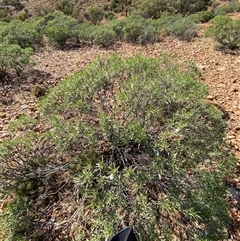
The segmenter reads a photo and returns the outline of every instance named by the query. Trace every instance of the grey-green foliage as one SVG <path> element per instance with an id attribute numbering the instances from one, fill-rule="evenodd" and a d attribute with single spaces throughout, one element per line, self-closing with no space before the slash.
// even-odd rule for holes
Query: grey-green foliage
<path id="1" fill-rule="evenodd" d="M 78 240 L 104 240 L 114 234 L 118 228 L 133 224 L 139 241 L 171 240 L 174 233 L 180 241 L 185 237 L 189 240 L 223 240 L 226 235 L 225 230 L 228 220 L 226 197 L 227 191 L 224 180 L 231 172 L 232 161 L 223 140 L 226 123 L 221 117 L 221 112 L 203 100 L 207 93 L 206 87 L 194 79 L 198 73 L 193 64 L 182 64 L 176 59 L 172 59 L 168 56 L 162 56 L 157 59 L 138 55 L 124 60 L 115 54 L 104 58 L 99 58 L 81 71 L 66 79 L 53 89 L 38 103 L 43 117 L 41 121 L 48 127 L 44 134 L 29 133 L 25 138 L 5 141 L 0 146 L 0 185 L 2 193 L 14 193 L 14 198 L 4 213 L 6 240 L 40 240 L 44 237 L 50 240 L 66 237 Z"/>
<path id="2" fill-rule="evenodd" d="M 135 42 L 143 44 L 143 43 L 152 42 L 157 42 L 160 38 L 160 34 L 158 30 L 154 24 L 153 25 L 153 20 L 149 20 L 145 19 L 138 15 L 132 15 L 125 20 L 124 25 L 122 30 L 123 34 L 123 39 L 130 42 Z"/>
<path id="3" fill-rule="evenodd" d="M 92 43 L 94 38 L 93 34 L 96 30 L 98 27 L 99 26 L 92 25 L 92 24 L 88 22 L 85 22 L 80 24 L 77 31 L 78 35 L 78 41 L 81 43 Z"/>
<path id="4" fill-rule="evenodd" d="M 204 23 L 210 21 L 213 17 L 214 19 L 214 13 L 211 11 L 199 11 L 201 12 L 194 13 L 190 15 L 189 14 L 189 18 L 195 22 L 196 23 Z"/>
<path id="5" fill-rule="evenodd" d="M 113 20 L 107 24 L 101 24 L 93 25 L 89 23 L 84 23 L 79 25 L 78 34 L 78 38 L 80 42 L 85 43 L 93 43 L 98 44 L 102 46 L 107 46 L 114 42 L 117 39 L 129 42 L 143 44 L 151 42 L 155 42 L 159 41 L 160 37 L 160 31 L 161 33 L 160 27 L 156 25 L 155 21 L 149 19 L 145 19 L 138 15 L 134 15 L 122 20 L 118 20 L 120 19 Z"/>
<path id="6" fill-rule="evenodd" d="M 33 47 L 40 44 L 42 41 L 42 36 L 43 32 L 41 31 L 43 27 L 46 23 L 44 19 L 36 19 L 32 21 L 28 20 L 23 21 L 19 20 L 14 20 L 9 23 L 8 24 L 5 28 L 5 30 L 3 33 L 4 40 L 8 42 L 10 44 L 17 44 L 23 48 L 29 47 Z"/>
<path id="7" fill-rule="evenodd" d="M 5 30 L 8 24 L 8 23 L 1 21 L 0 22 L 0 41 L 2 42 L 5 35 Z"/>
<path id="8" fill-rule="evenodd" d="M 102 25 L 98 25 L 95 29 L 96 30 L 91 33 L 93 40 L 94 43 L 105 47 L 110 45 L 111 44 L 115 41 L 117 37 L 115 31 L 114 33 L 113 29 L 108 27 L 109 26 Z"/>
<path id="9" fill-rule="evenodd" d="M 97 24 L 99 22 L 103 19 L 104 13 L 102 7 L 101 7 L 97 5 L 96 6 L 92 6 L 87 10 L 89 11 L 85 13 L 85 16 L 89 22 L 90 21 L 93 24 Z"/>
<path id="10" fill-rule="evenodd" d="M 205 35 L 210 37 L 212 38 L 219 43 L 222 48 L 234 50 L 240 47 L 240 38 L 239 40 L 240 32 L 240 20 L 234 20 L 229 17 L 230 16 L 224 15 L 219 15 L 217 16 L 211 20 L 212 26 L 208 27 L 206 31 L 205 30 Z"/>
<path id="11" fill-rule="evenodd" d="M 207 8 L 210 4 L 211 1 L 209 0 L 178 0 L 180 1 L 171 0 L 171 5 L 173 9 L 174 9 L 176 13 L 179 13 L 183 15 L 184 16 L 186 16 L 192 13 L 198 12 L 200 11 L 207 10 Z"/>
<path id="12" fill-rule="evenodd" d="M 142 0 L 140 1 L 136 1 L 135 8 L 136 6 L 136 11 L 145 18 L 150 18 L 157 19 L 161 17 L 161 16 L 164 12 L 168 12 L 170 11 L 168 1 L 166 0 L 156 0 L 150 1 Z"/>
<path id="13" fill-rule="evenodd" d="M 33 62 L 30 57 L 33 53 L 33 51 L 31 48 L 27 48 L 23 49 L 19 45 L 15 44 L 10 44 L 6 42 L 2 42 L 1 44 L 0 42 L 0 80 L 4 80 L 9 74 L 17 74 L 19 75 L 24 69 L 27 65 L 33 63 Z"/>
<path id="14" fill-rule="evenodd" d="M 80 197 L 79 217 L 85 216 L 78 219 L 76 233 L 81 241 L 87 236 L 89 240 L 102 240 L 111 235 L 119 225 L 129 224 L 134 225 L 139 240 L 156 240 L 160 237 L 164 240 L 169 240 L 177 227 L 182 236 L 186 235 L 189 240 L 216 240 L 223 239 L 228 218 L 226 201 L 226 188 L 223 180 L 231 165 L 230 158 L 226 152 L 222 149 L 225 123 L 217 109 L 202 100 L 208 92 L 205 87 L 193 78 L 193 72 L 180 72 L 183 66 L 179 65 L 165 57 L 161 59 L 154 59 L 141 56 L 137 56 L 124 60 L 115 55 L 105 59 L 99 59 L 84 70 L 67 79 L 54 89 L 40 104 L 41 109 L 44 115 L 48 116 L 52 127 L 51 137 L 60 153 L 76 151 L 76 164 L 72 170 L 72 176 Z"/>
<path id="15" fill-rule="evenodd" d="M 66 45 L 67 41 L 76 41 L 78 34 L 78 29 L 79 25 L 77 20 L 70 16 L 68 16 L 61 12 L 56 11 L 53 15 L 51 13 L 49 16 L 50 20 L 48 22 L 45 32 L 50 41 L 51 42 L 56 44 L 60 46 L 60 47 L 64 47 Z"/>
<path id="16" fill-rule="evenodd" d="M 227 4 L 221 5 L 213 9 L 215 16 L 220 15 L 225 15 L 229 13 L 240 12 L 240 5 L 239 1 L 235 0 L 233 1 L 228 1 Z"/>
<path id="17" fill-rule="evenodd" d="M 180 15 L 173 15 L 166 18 L 165 19 L 165 26 L 166 32 L 170 35 L 175 37 L 181 40 L 185 40 L 189 41 L 193 39 L 193 38 L 197 36 L 197 33 L 198 27 L 191 18 L 183 17 Z"/>
<path id="18" fill-rule="evenodd" d="M 156 19 L 160 17 L 167 12 L 171 14 L 177 14 L 177 13 L 182 15 L 185 16 L 189 15 L 189 14 L 201 11 L 206 10 L 210 3 L 210 1 L 208 0 L 178 0 L 180 1 L 172 0 L 155 0 L 151 1 L 143 0 L 139 0 L 141 1 L 136 1 L 135 7 L 136 6 L 138 12 L 143 16 L 147 18 L 152 18 Z"/>
<path id="19" fill-rule="evenodd" d="M 74 3 L 73 1 L 65 0 L 61 0 L 57 3 L 56 8 L 57 10 L 61 11 L 65 14 L 68 15 L 72 15 L 73 13 L 74 7 Z"/>
<path id="20" fill-rule="evenodd" d="M 123 36 L 123 28 L 125 24 L 125 21 L 119 20 L 120 19 L 115 19 L 111 21 L 110 21 L 108 26 L 113 29 L 113 30 L 115 33 L 117 37 L 117 38 L 121 39 Z"/>

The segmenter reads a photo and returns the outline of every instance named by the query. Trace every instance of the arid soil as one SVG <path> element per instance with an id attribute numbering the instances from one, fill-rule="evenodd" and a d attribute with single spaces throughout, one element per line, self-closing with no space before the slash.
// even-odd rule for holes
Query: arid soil
<path id="1" fill-rule="evenodd" d="M 229 240 L 240 240 L 240 208 L 240 70 L 240 53 L 225 53 L 216 49 L 216 45 L 213 40 L 204 37 L 201 30 L 198 37 L 192 42 L 179 41 L 171 37 L 166 37 L 160 42 L 143 46 L 124 43 L 117 43 L 107 49 L 94 46 L 86 46 L 68 50 L 57 50 L 50 47 L 46 47 L 39 50 L 33 57 L 36 64 L 33 68 L 28 70 L 20 79 L 14 79 L 6 83 L 0 83 L 0 142 L 6 138 L 11 137 L 7 129 L 9 124 L 18 118 L 21 114 L 25 113 L 37 118 L 40 116 L 37 105 L 37 98 L 33 95 L 32 90 L 35 85 L 40 84 L 48 89 L 60 82 L 64 78 L 81 69 L 94 59 L 98 55 L 105 55 L 109 53 L 117 53 L 124 57 L 128 57 L 134 54 L 144 54 L 156 57 L 163 53 L 167 53 L 178 56 L 184 61 L 194 61 L 202 73 L 203 77 L 202 80 L 209 88 L 209 94 L 206 100 L 215 105 L 223 111 L 224 117 L 228 123 L 228 129 L 226 133 L 226 140 L 232 143 L 234 153 L 238 161 L 236 165 L 236 177 L 230 180 L 232 196 L 231 203 L 232 230 L 233 234 Z M 42 126 L 37 126 L 35 131 L 41 131 Z M 1 205 L 4 206 L 6 201 L 2 200 Z M 22 133 L 13 133 L 16 136 Z"/>

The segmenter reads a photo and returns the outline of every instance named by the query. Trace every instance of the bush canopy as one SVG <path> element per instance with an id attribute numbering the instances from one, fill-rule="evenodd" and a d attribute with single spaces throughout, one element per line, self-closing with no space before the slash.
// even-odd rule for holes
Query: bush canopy
<path id="1" fill-rule="evenodd" d="M 216 240 L 224 239 L 228 222 L 227 204 L 225 200 L 227 192 L 224 180 L 231 171 L 232 159 L 223 140 L 226 124 L 219 110 L 204 101 L 207 91 L 206 87 L 194 79 L 199 75 L 194 64 L 182 64 L 176 59 L 165 56 L 154 58 L 138 55 L 124 60 L 115 54 L 104 58 L 99 58 L 81 71 L 66 79 L 53 89 L 39 103 L 43 121 L 47 127 L 45 133 L 37 134 L 30 130 L 25 138 L 6 141 L 0 145 L 0 181 L 2 193 L 12 193 L 14 198 L 5 211 L 6 235 L 14 240 L 59 240 L 68 240 L 72 238 L 76 240 L 105 240 L 113 235 L 120 227 L 133 225 L 138 241 L 172 240 L 175 236 L 182 240 Z"/>

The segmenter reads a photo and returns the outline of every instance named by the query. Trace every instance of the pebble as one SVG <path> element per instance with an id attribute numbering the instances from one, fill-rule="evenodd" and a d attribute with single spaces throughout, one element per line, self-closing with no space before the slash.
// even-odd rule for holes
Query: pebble
<path id="1" fill-rule="evenodd" d="M 0 119 L 6 118 L 6 113 L 4 112 L 0 112 Z"/>

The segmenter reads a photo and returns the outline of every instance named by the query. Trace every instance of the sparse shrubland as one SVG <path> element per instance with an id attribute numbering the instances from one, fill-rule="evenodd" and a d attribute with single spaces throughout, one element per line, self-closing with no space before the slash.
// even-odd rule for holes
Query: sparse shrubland
<path id="1" fill-rule="evenodd" d="M 227 236 L 227 228 L 229 224 L 226 179 L 231 175 L 234 161 L 224 140 L 226 124 L 221 112 L 217 108 L 203 101 L 207 94 L 207 88 L 199 82 L 200 74 L 193 63 L 183 63 L 166 55 L 156 58 L 139 55 L 124 59 L 115 54 L 97 59 L 83 70 L 65 79 L 49 92 L 41 85 L 35 85 L 31 94 L 39 98 L 40 117 L 36 119 L 24 114 L 10 124 L 8 130 L 11 137 L 0 143 L 0 193 L 9 197 L 9 201 L 3 213 L 0 228 L 5 240 L 51 240 L 104 241 L 120 228 L 130 225 L 134 226 L 138 241 L 172 240 L 176 237 L 180 240 L 213 241 L 224 240 Z M 0 18 L 7 20 L 0 23 L 0 81 L 4 82 L 10 77 L 20 75 L 27 66 L 32 64 L 31 56 L 37 49 L 49 44 L 63 49 L 68 46 L 99 45 L 106 48 L 117 41 L 124 41 L 136 44 L 146 44 L 161 41 L 167 34 L 181 40 L 193 40 L 199 28 L 198 23 L 210 21 L 211 25 L 206 31 L 206 36 L 213 38 L 224 49 L 238 49 L 240 45 L 240 20 L 233 20 L 226 15 L 215 15 L 230 12 L 219 7 L 207 12 L 210 1 L 194 1 L 190 0 L 172 1 L 161 0 L 147 1 L 112 0 L 104 5 L 93 5 L 86 9 L 83 21 L 79 21 L 72 1 L 59 0 L 56 6 L 57 11 L 28 19 L 27 10 L 22 15 L 11 16 L 7 7 L 0 11 Z M 4 0 L 3 5 L 9 4 L 20 10 L 24 7 L 16 0 Z M 34 127 L 40 123 L 46 128 L 40 133 L 34 133 Z M 14 138 L 14 132 L 25 132 L 21 138 Z M 238 4 L 234 2 L 231 6 L 231 11 L 238 11 Z M 116 19 L 116 13 L 123 13 L 127 18 Z"/>
<path id="2" fill-rule="evenodd" d="M 226 125 L 221 112 L 203 100 L 207 93 L 206 87 L 194 79 L 199 74 L 193 64 L 181 64 L 177 59 L 173 59 L 166 55 L 157 59 L 138 55 L 124 60 L 115 54 L 104 58 L 99 58 L 86 68 L 63 81 L 42 98 L 39 104 L 43 119 L 37 121 L 45 122 L 48 127 L 44 133 L 36 134 L 29 129 L 24 138 L 5 141 L 0 146 L 0 180 L 1 192 L 13 196 L 4 213 L 3 231 L 5 240 L 107 240 L 117 229 L 127 225 L 134 225 L 138 241 L 172 240 L 175 234 L 181 240 L 222 240 L 227 235 L 225 229 L 228 224 L 228 208 L 225 199 L 227 193 L 225 179 L 231 173 L 232 159 L 223 140 Z M 26 118 L 20 121 L 22 129 Z M 19 123 L 14 128 L 19 128 Z"/>

